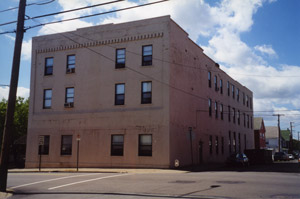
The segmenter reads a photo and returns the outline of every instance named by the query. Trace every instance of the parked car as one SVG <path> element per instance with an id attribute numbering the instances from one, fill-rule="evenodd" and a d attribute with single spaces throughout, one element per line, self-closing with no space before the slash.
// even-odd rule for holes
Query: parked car
<path id="1" fill-rule="evenodd" d="M 236 153 L 232 154 L 227 158 L 226 163 L 228 165 L 234 165 L 249 166 L 249 160 L 247 156 L 243 153 Z"/>
<path id="2" fill-rule="evenodd" d="M 283 152 L 275 152 L 274 157 L 274 161 L 288 161 L 289 159 L 289 157 L 287 153 Z"/>
<path id="3" fill-rule="evenodd" d="M 297 159 L 299 158 L 299 153 L 298 153 L 294 151 L 293 150 L 292 154 L 296 160 Z"/>
<path id="4" fill-rule="evenodd" d="M 288 154 L 289 160 L 294 160 L 295 159 L 293 155 L 292 154 Z"/>

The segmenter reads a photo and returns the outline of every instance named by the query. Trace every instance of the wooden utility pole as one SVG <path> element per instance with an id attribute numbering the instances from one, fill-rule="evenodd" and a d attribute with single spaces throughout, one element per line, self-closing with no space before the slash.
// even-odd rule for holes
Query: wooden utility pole
<path id="1" fill-rule="evenodd" d="M 8 165 L 10 148 L 12 143 L 13 126 L 16 98 L 17 89 L 19 76 L 20 60 L 22 44 L 24 32 L 24 21 L 26 4 L 26 0 L 20 0 L 19 4 L 18 19 L 15 43 L 13 60 L 12 67 L 10 86 L 8 101 L 6 116 L 4 128 L 3 132 L 3 136 L 1 152 L 0 167 L 0 192 L 6 192 L 7 182 Z"/>
<path id="2" fill-rule="evenodd" d="M 278 150 L 280 153 L 281 149 L 281 139 L 280 124 L 280 116 L 284 116 L 284 114 L 273 114 L 273 116 L 277 116 L 278 118 Z"/>

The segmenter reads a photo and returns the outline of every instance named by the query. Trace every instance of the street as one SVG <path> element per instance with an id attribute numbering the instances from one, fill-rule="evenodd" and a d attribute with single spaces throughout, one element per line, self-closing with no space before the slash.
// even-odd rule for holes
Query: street
<path id="1" fill-rule="evenodd" d="M 172 173 L 167 173 L 163 171 L 160 173 L 65 173 L 61 172 L 55 173 L 9 173 L 8 184 L 8 188 L 13 191 L 12 199 L 27 198 L 33 199 L 68 198 L 76 199 L 83 198 L 107 198 L 111 199 L 154 198 L 242 198 L 300 198 L 300 194 L 299 190 L 300 184 L 300 173 L 251 171 L 212 171 Z M 281 162 L 274 165 L 283 165 Z"/>

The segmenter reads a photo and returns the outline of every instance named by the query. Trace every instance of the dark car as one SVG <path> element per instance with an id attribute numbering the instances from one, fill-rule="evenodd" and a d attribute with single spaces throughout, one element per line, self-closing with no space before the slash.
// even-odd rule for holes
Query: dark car
<path id="1" fill-rule="evenodd" d="M 249 160 L 245 154 L 243 153 L 236 153 L 232 154 L 227 158 L 226 163 L 228 165 L 234 165 L 249 166 Z"/>
<path id="2" fill-rule="evenodd" d="M 274 161 L 288 161 L 289 159 L 289 157 L 287 153 L 283 152 L 276 152 L 274 155 Z"/>

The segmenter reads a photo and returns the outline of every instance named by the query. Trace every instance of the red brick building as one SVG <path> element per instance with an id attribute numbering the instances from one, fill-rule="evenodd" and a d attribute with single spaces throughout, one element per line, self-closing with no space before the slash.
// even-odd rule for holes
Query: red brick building
<path id="1" fill-rule="evenodd" d="M 257 117 L 255 118 L 254 119 L 254 137 L 255 149 L 262 149 L 266 148 L 265 135 L 266 130 L 265 127 L 264 122 L 262 117 Z"/>

